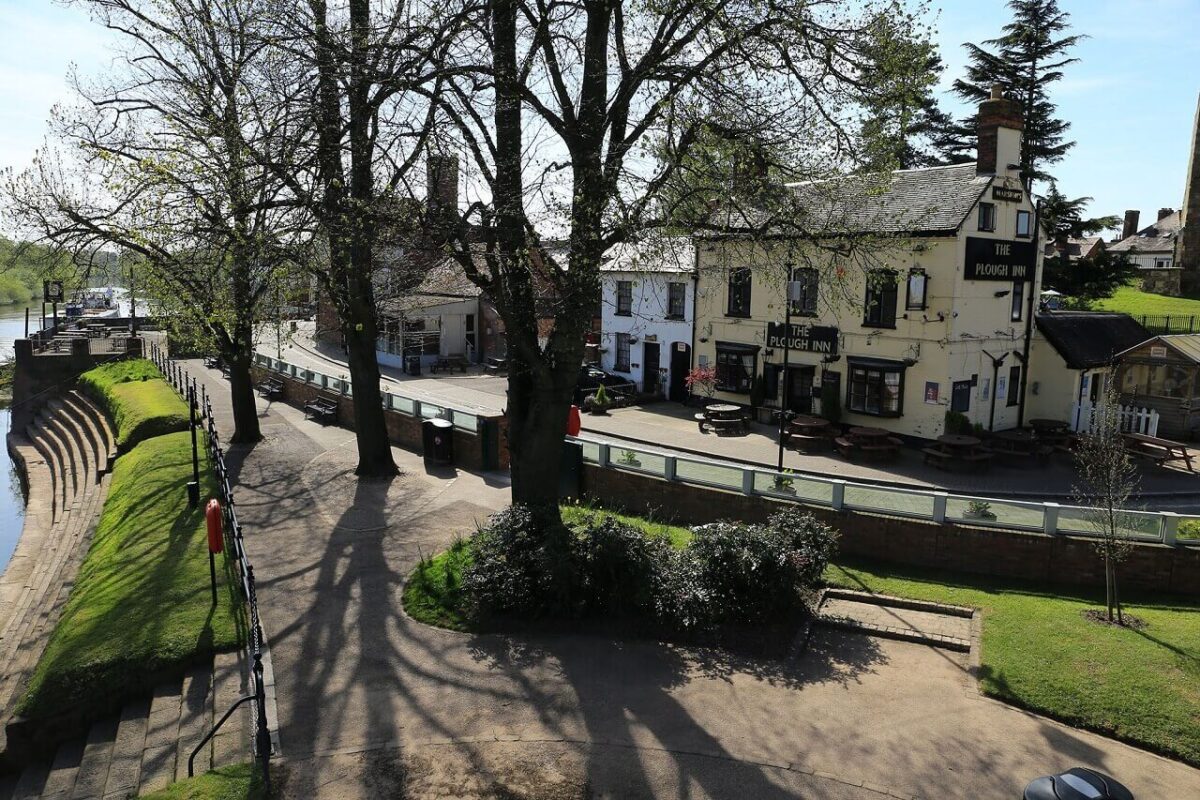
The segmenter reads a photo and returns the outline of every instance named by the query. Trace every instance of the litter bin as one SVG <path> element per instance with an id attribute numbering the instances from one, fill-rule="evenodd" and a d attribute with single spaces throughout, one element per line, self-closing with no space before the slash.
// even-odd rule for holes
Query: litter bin
<path id="1" fill-rule="evenodd" d="M 421 359 L 419 355 L 408 355 L 404 357 L 404 374 L 416 376 L 421 374 Z"/>
<path id="2" fill-rule="evenodd" d="M 1134 800 L 1134 796 L 1128 789 L 1112 778 L 1090 769 L 1077 767 L 1056 775 L 1038 778 L 1031 782 L 1024 791 L 1022 800 Z"/>
<path id="3" fill-rule="evenodd" d="M 453 425 L 450 421 L 439 418 L 425 420 L 422 425 L 423 439 L 423 455 L 426 464 L 449 465 L 453 463 Z"/>

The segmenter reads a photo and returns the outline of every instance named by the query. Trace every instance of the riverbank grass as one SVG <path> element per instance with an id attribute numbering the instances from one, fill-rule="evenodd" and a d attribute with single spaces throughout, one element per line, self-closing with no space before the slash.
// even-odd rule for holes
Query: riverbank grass
<path id="1" fill-rule="evenodd" d="M 827 583 L 853 589 L 978 608 L 984 613 L 980 686 L 986 694 L 1075 725 L 1129 741 L 1200 766 L 1200 636 L 1200 604 L 1182 598 L 1123 592 L 1126 612 L 1148 623 L 1140 630 L 1098 624 L 1085 618 L 1082 612 L 1103 606 L 1103 590 L 1049 591 L 1044 587 L 1012 580 L 928 570 L 881 563 L 849 562 L 829 566 L 826 572 Z"/>
<path id="2" fill-rule="evenodd" d="M 1158 315 L 1168 315 L 1181 317 L 1194 316 L 1200 317 L 1200 299 L 1172 296 L 1145 292 L 1132 286 L 1119 288 L 1111 297 L 1096 302 L 1095 306 L 1096 310 L 1122 312 L 1136 317 L 1143 315 L 1153 316 Z"/>
<path id="3" fill-rule="evenodd" d="M 189 510 L 184 487 L 192 477 L 190 434 L 181 432 L 145 440 L 116 460 L 108 494 L 96 532 L 62 616 L 20 702 L 19 713 L 29 718 L 50 718 L 64 713 L 88 715 L 109 711 L 125 697 L 152 688 L 158 682 L 217 651 L 232 649 L 240 642 L 245 622 L 225 557 L 218 557 L 218 607 L 212 608 L 204 509 Z M 201 497 L 213 497 L 216 485 L 206 464 L 201 467 Z"/>
<path id="4" fill-rule="evenodd" d="M 103 365 L 80 375 L 79 386 L 98 402 L 113 420 L 119 445 L 125 450 L 146 439 L 186 429 L 189 423 L 188 406 L 164 379 L 153 363 L 145 359 L 131 359 Z"/>
<path id="5" fill-rule="evenodd" d="M 161 790 L 141 796 L 142 800 L 264 800 L 267 796 L 261 781 L 257 767 L 251 764 L 239 764 L 216 769 L 196 777 L 176 782 Z"/>

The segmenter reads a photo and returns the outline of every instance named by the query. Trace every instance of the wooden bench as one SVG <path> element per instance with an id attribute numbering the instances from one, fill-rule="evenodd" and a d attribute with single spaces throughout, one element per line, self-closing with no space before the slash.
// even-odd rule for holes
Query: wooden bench
<path id="1" fill-rule="evenodd" d="M 339 399 L 337 395 L 330 392 L 322 391 L 311 401 L 303 406 L 306 418 L 310 418 L 323 423 L 336 422 L 338 417 Z"/>
<path id="2" fill-rule="evenodd" d="M 791 433 L 784 431 L 784 446 L 792 448 L 802 453 L 811 453 L 829 450 L 834 440 L 830 436 L 809 434 Z"/>
<path id="3" fill-rule="evenodd" d="M 487 358 L 484 363 L 484 368 L 486 372 L 494 374 L 503 374 L 507 372 L 507 360 L 499 358 Z"/>
<path id="4" fill-rule="evenodd" d="M 260 395 L 265 398 L 271 400 L 278 398 L 282 398 L 284 393 L 284 384 L 282 380 L 276 377 L 269 377 L 257 386 L 257 388 Z"/>
<path id="5" fill-rule="evenodd" d="M 1170 460 L 1183 460 L 1189 472 L 1194 472 L 1191 455 L 1186 446 L 1178 442 L 1134 433 L 1124 435 L 1124 445 L 1126 450 L 1130 455 L 1152 461 L 1160 466 Z"/>
<path id="6" fill-rule="evenodd" d="M 936 447 L 924 447 L 922 451 L 925 463 L 941 469 L 953 467 L 954 457 L 951 453 Z"/>

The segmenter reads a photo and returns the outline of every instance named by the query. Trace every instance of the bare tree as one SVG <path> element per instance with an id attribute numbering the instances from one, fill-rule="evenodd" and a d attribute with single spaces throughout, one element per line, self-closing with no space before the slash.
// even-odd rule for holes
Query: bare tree
<path id="1" fill-rule="evenodd" d="M 63 148 L 44 151 L 26 173 L 8 180 L 5 193 L 14 217 L 24 229 L 66 250 L 85 255 L 107 248 L 128 252 L 140 265 L 144 292 L 153 293 L 161 307 L 186 319 L 205 333 L 229 365 L 236 441 L 256 441 L 261 437 L 250 372 L 256 327 L 274 275 L 293 266 L 301 250 L 301 229 L 287 201 L 285 184 L 247 157 L 262 131 L 246 113 L 246 98 L 262 60 L 263 0 L 75 0 L 116 37 L 119 65 L 102 79 L 74 80 L 82 103 L 57 109 L 51 123 L 52 134 Z"/>
<path id="2" fill-rule="evenodd" d="M 806 2 L 730 0 L 667 0 L 650 5 L 611 0 L 550 3 L 539 0 L 489 0 L 457 40 L 441 106 L 474 164 L 478 196 L 463 212 L 453 250 L 467 274 L 493 300 L 506 328 L 509 369 L 508 415 L 513 501 L 539 507 L 555 518 L 559 449 L 588 331 L 600 301 L 600 264 L 611 247 L 661 229 L 679 228 L 677 172 L 700 168 L 705 160 L 690 157 L 716 126 L 721 140 L 750 142 L 760 154 L 785 154 L 791 180 L 825 178 L 856 160 L 858 123 L 855 117 L 870 20 L 886 10 L 899 23 L 918 24 L 898 3 L 863 3 L 850 10 L 833 0 Z M 777 223 L 794 218 L 790 195 L 777 185 L 759 192 L 760 180 L 736 190 L 740 210 L 699 224 L 723 235 L 778 236 Z M 813 234 L 815 225 L 793 224 L 790 235 Z"/>
<path id="3" fill-rule="evenodd" d="M 1077 482 L 1075 489 L 1075 501 L 1085 509 L 1085 520 L 1097 535 L 1096 550 L 1104 562 L 1107 620 L 1124 623 L 1118 588 L 1118 567 L 1132 552 L 1131 532 L 1136 528 L 1136 516 L 1128 510 L 1129 501 L 1137 493 L 1140 483 L 1138 471 L 1124 445 L 1122 433 L 1119 397 L 1113 381 L 1106 381 L 1100 400 L 1095 408 L 1090 430 L 1081 436 L 1076 450 Z"/>

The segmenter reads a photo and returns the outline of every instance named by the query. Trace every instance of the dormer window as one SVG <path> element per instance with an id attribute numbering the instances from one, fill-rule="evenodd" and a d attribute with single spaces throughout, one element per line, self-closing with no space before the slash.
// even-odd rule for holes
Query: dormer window
<path id="1" fill-rule="evenodd" d="M 980 203 L 978 215 L 978 230 L 988 232 L 995 231 L 996 225 L 996 208 L 994 204 L 990 203 Z"/>

